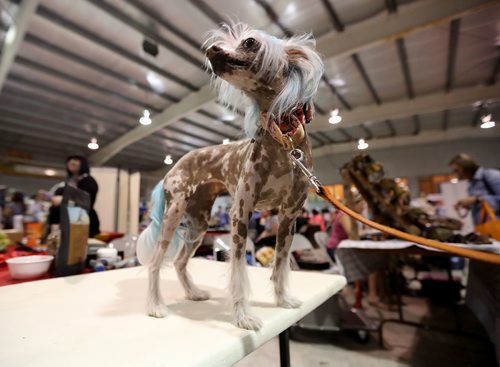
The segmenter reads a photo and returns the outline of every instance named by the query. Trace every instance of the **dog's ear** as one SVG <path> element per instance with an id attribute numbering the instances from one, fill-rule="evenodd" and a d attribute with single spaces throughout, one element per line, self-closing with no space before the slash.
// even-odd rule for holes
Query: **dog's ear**
<path id="1" fill-rule="evenodd" d="M 288 60 L 290 64 L 297 64 L 301 61 L 306 60 L 308 59 L 306 54 L 301 48 L 301 47 L 294 46 L 290 46 L 285 48 L 285 51 L 287 55 Z"/>

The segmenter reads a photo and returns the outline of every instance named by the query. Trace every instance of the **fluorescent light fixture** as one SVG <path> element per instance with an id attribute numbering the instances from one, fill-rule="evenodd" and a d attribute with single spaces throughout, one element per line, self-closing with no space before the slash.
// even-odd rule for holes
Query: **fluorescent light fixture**
<path id="1" fill-rule="evenodd" d="M 360 139 L 358 140 L 358 144 L 357 148 L 360 150 L 363 150 L 368 148 L 368 144 L 366 143 L 365 139 Z"/>
<path id="2" fill-rule="evenodd" d="M 140 124 L 144 125 L 146 126 L 151 124 L 152 122 L 151 117 L 150 119 L 150 114 L 149 110 L 145 109 L 143 112 L 143 116 L 139 119 Z"/>
<path id="3" fill-rule="evenodd" d="M 164 158 L 164 163 L 167 165 L 171 165 L 173 163 L 173 159 L 172 159 L 171 155 L 166 155 L 165 160 Z"/>
<path id="4" fill-rule="evenodd" d="M 235 120 L 236 118 L 236 116 L 232 114 L 227 114 L 222 117 L 222 121 L 227 122 L 231 122 Z"/>
<path id="5" fill-rule="evenodd" d="M 96 150 L 100 147 L 99 146 L 97 142 L 97 138 L 93 137 L 94 138 L 91 138 L 89 145 L 88 143 L 88 148 L 92 150 Z"/>
<path id="6" fill-rule="evenodd" d="M 223 138 L 223 145 L 226 145 L 230 143 L 230 139 L 229 138 L 225 138 L 224 140 Z"/>
<path id="7" fill-rule="evenodd" d="M 57 172 L 55 170 L 51 169 L 46 169 L 45 171 L 44 169 L 44 174 L 48 176 L 55 176 Z"/>

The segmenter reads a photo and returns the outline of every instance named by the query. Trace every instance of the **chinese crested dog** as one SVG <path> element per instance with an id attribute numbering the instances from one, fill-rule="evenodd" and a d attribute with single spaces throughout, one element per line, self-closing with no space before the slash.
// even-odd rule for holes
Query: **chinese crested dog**
<path id="1" fill-rule="evenodd" d="M 254 210 L 279 209 L 279 226 L 276 245 L 276 256 L 272 277 L 277 305 L 286 308 L 298 308 L 301 302 L 288 293 L 287 274 L 289 270 L 289 256 L 295 222 L 300 213 L 307 195 L 308 181 L 293 165 L 288 154 L 292 145 L 304 151 L 304 163 L 308 169 L 312 167 L 311 147 L 304 127 L 312 118 L 314 96 L 323 73 L 323 63 L 315 48 L 315 42 L 310 35 L 280 39 L 241 24 L 231 24 L 210 32 L 203 47 L 207 57 L 207 66 L 213 76 L 221 103 L 239 108 L 245 107 L 245 130 L 249 138 L 228 144 L 202 148 L 184 155 L 153 191 L 152 224 L 141 234 L 138 245 L 138 258 L 149 267 L 149 284 L 147 300 L 147 313 L 155 317 L 163 317 L 168 313 L 159 289 L 159 275 L 167 250 L 175 245 L 174 235 L 182 219 L 187 225 L 186 238 L 173 263 L 188 299 L 198 301 L 209 299 L 209 294 L 195 285 L 186 269 L 187 263 L 201 242 L 207 229 L 214 201 L 221 192 L 229 192 L 233 199 L 230 217 L 232 240 L 231 257 L 230 294 L 235 323 L 238 327 L 257 330 L 262 322 L 249 311 L 249 282 L 246 269 L 245 248 L 248 224 Z"/>

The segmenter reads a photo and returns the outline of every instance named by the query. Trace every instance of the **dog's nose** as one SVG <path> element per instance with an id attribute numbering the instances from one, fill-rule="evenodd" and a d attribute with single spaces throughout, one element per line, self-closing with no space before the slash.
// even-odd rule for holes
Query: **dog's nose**
<path id="1" fill-rule="evenodd" d="M 210 58 L 216 55 L 222 51 L 222 50 L 223 49 L 218 46 L 214 45 L 212 46 L 206 50 L 206 56 Z"/>

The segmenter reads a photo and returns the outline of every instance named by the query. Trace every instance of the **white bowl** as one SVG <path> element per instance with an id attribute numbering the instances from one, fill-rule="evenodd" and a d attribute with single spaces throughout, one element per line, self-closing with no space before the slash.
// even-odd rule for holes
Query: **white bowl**
<path id="1" fill-rule="evenodd" d="M 25 256 L 7 259 L 8 268 L 12 278 L 17 279 L 29 279 L 38 277 L 46 273 L 49 269 L 51 263 L 54 257 L 49 255 L 34 255 L 32 256 Z"/>

